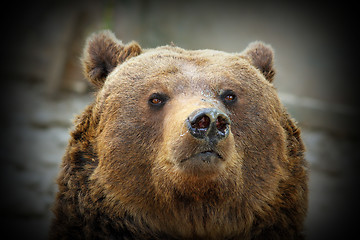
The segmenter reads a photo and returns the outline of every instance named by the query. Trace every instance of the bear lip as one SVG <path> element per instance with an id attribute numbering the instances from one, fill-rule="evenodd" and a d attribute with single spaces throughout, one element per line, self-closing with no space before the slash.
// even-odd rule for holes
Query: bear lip
<path id="1" fill-rule="evenodd" d="M 213 176 L 213 174 L 219 173 L 220 170 L 223 169 L 223 164 L 225 160 L 220 154 L 213 150 L 208 150 L 204 151 L 198 152 L 181 161 L 179 166 L 181 170 L 182 169 L 184 173 L 199 177 L 210 176 L 208 175 Z"/>
<path id="2" fill-rule="evenodd" d="M 218 159 L 223 161 L 223 157 L 217 152 L 213 150 L 206 150 L 195 154 L 187 158 L 180 161 L 182 163 L 186 162 L 186 161 L 195 159 L 199 159 L 203 162 L 206 163 L 210 163 L 214 161 L 213 159 Z"/>

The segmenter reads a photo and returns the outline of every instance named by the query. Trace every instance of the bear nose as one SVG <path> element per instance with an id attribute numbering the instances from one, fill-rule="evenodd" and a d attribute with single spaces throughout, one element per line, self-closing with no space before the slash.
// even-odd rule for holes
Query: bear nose
<path id="1" fill-rule="evenodd" d="M 210 143 L 217 144 L 220 140 L 225 139 L 228 135 L 230 130 L 230 126 L 231 122 L 229 118 L 226 114 L 219 110 L 214 108 L 206 108 L 200 109 L 195 111 L 190 115 L 186 121 L 187 126 L 192 136 L 198 139 L 204 139 Z"/>

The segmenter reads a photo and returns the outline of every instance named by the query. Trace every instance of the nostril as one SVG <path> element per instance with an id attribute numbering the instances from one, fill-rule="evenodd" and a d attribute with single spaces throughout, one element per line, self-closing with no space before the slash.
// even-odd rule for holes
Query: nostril
<path id="1" fill-rule="evenodd" d="M 185 122 L 190 134 L 194 137 L 198 139 L 204 139 L 209 142 L 213 144 L 217 144 L 220 140 L 224 139 L 229 135 L 231 122 L 228 116 L 224 113 L 217 109 L 213 108 L 203 108 L 205 109 L 200 109 L 194 112 L 189 116 Z"/>
<path id="2" fill-rule="evenodd" d="M 224 133 L 227 128 L 228 123 L 229 124 L 227 120 L 228 119 L 223 118 L 225 117 L 219 116 L 216 121 L 216 127 L 220 132 Z"/>
<path id="3" fill-rule="evenodd" d="M 208 129 L 210 125 L 211 120 L 210 119 L 208 116 L 204 115 L 203 115 L 199 117 L 195 119 L 195 120 L 191 125 L 193 128 L 198 129 Z"/>

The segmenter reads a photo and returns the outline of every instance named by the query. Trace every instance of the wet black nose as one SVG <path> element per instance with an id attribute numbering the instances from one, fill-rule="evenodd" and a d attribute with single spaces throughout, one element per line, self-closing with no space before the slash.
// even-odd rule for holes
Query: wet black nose
<path id="1" fill-rule="evenodd" d="M 203 139 L 211 143 L 216 144 L 221 140 L 225 139 L 228 135 L 230 130 L 230 126 L 231 122 L 229 118 L 226 114 L 219 110 L 214 108 L 203 108 L 205 109 L 200 109 L 194 112 L 190 115 L 186 121 L 187 126 L 192 136 L 199 139 Z"/>

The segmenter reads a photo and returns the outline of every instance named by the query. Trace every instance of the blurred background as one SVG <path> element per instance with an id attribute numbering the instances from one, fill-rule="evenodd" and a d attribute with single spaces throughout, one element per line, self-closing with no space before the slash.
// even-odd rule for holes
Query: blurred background
<path id="1" fill-rule="evenodd" d="M 270 44 L 275 50 L 275 65 L 277 72 L 274 84 L 278 90 L 280 98 L 291 114 L 299 122 L 307 150 L 306 156 L 310 166 L 310 199 L 305 231 L 308 239 L 344 239 L 356 230 L 358 209 L 356 199 L 359 189 L 358 174 L 360 170 L 359 157 L 359 103 L 357 99 L 359 90 L 356 57 L 359 48 L 355 46 L 357 35 L 353 15 L 356 5 L 328 2 L 327 4 L 285 1 L 191 1 L 109 0 L 105 1 L 59 1 L 12 3 L 3 11 L 2 58 L 2 115 L 1 162 L 1 225 L 4 231 L 10 232 L 14 240 L 25 236 L 29 239 L 46 239 L 52 216 L 50 209 L 57 189 L 55 181 L 72 126 L 72 120 L 93 98 L 93 91 L 83 76 L 80 60 L 86 37 L 96 30 L 110 29 L 125 43 L 135 39 L 144 49 L 172 43 L 185 49 L 214 49 L 232 52 L 241 52 L 251 41 L 260 40 Z"/>

